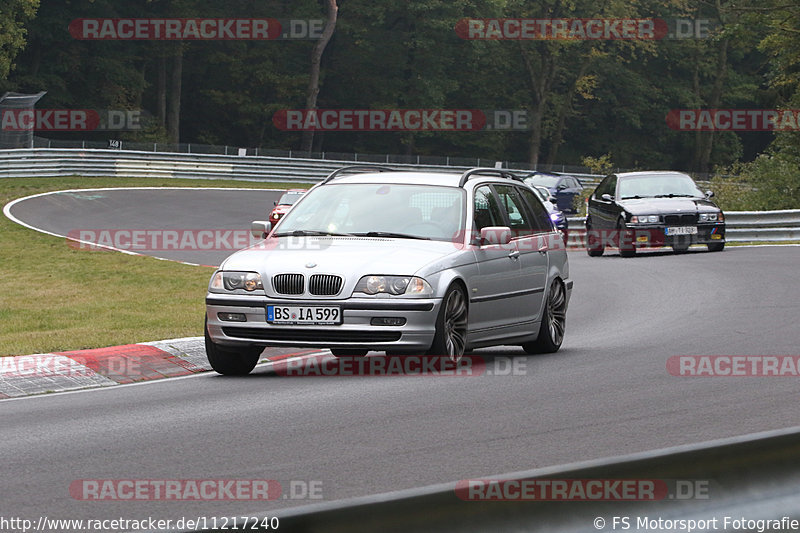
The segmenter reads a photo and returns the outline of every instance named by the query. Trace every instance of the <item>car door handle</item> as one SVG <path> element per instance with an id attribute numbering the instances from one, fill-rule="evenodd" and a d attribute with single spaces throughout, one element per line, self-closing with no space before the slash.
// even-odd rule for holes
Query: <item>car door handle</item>
<path id="1" fill-rule="evenodd" d="M 519 250 L 513 250 L 515 251 L 511 251 L 508 255 L 509 258 L 514 259 L 518 259 L 520 255 L 520 254 Z"/>

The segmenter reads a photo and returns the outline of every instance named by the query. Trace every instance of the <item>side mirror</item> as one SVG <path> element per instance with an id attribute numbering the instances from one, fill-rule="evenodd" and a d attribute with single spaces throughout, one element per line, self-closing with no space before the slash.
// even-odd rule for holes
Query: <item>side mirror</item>
<path id="1" fill-rule="evenodd" d="M 489 226 L 481 229 L 480 236 L 480 246 L 491 245 L 505 245 L 510 243 L 512 235 L 510 227 L 502 226 Z"/>
<path id="2" fill-rule="evenodd" d="M 614 197 L 611 195 L 607 193 L 601 195 L 601 198 L 606 201 L 611 202 L 614 200 Z"/>
<path id="3" fill-rule="evenodd" d="M 705 192 L 706 198 L 712 198 L 714 196 L 714 192 L 710 190 L 708 190 Z"/>
<path id="4" fill-rule="evenodd" d="M 253 237 L 261 239 L 266 238 L 270 231 L 272 226 L 271 222 L 265 221 L 253 221 L 251 225 L 251 233 Z"/>
<path id="5" fill-rule="evenodd" d="M 278 205 L 278 201 L 277 200 L 273 202 L 273 206 L 277 206 Z"/>
<path id="6" fill-rule="evenodd" d="M 562 183 L 563 184 L 558 185 L 557 190 L 563 190 L 567 188 L 567 185 Z"/>

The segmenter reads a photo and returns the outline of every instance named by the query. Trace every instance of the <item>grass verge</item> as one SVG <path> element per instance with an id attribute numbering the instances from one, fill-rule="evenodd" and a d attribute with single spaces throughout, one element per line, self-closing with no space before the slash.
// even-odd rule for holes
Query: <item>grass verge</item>
<path id="1" fill-rule="evenodd" d="M 0 215 L 0 355 L 19 355 L 101 347 L 171 338 L 202 335 L 205 290 L 212 270 L 207 267 L 194 267 L 173 262 L 112 252 L 79 250 L 69 247 L 64 240 L 28 229 Z M 54 190 L 110 187 L 223 187 L 278 188 L 297 187 L 297 184 L 217 180 L 94 178 L 77 176 L 66 178 L 25 178 L 0 180 L 0 202 L 4 205 L 17 198 Z"/>

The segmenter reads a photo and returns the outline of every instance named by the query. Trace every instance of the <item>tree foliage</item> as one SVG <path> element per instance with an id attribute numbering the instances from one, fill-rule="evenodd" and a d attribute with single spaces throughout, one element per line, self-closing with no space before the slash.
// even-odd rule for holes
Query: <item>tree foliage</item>
<path id="1" fill-rule="evenodd" d="M 4 0 L 0 6 L 0 80 L 5 79 L 13 67 L 13 62 L 16 55 L 26 44 L 26 32 L 24 24 L 34 17 L 39 4 L 39 0 Z"/>
<path id="2" fill-rule="evenodd" d="M 312 149 L 321 151 L 443 155 L 556 164 L 577 164 L 584 158 L 614 153 L 614 164 L 622 168 L 670 168 L 699 171 L 755 160 L 759 154 L 788 163 L 800 150 L 797 133 L 686 132 L 670 129 L 664 119 L 671 109 L 800 107 L 800 7 L 785 0 L 531 0 L 399 0 L 395 2 L 339 0 L 336 28 L 319 62 L 316 107 L 348 109 L 443 109 L 526 110 L 529 129 L 520 131 L 434 132 L 317 132 Z M 218 3 L 195 0 L 40 0 L 11 0 L 4 0 L 0 12 L 0 89 L 48 93 L 39 106 L 49 108 L 143 109 L 154 118 L 146 131 L 127 133 L 125 138 L 287 149 L 300 149 L 303 134 L 279 130 L 271 120 L 276 111 L 306 107 L 314 40 L 226 41 L 82 41 L 70 36 L 67 25 L 76 18 L 137 17 L 327 19 L 330 1 L 228 0 Z M 646 40 L 470 40 L 461 38 L 455 28 L 463 18 L 602 18 L 705 19 L 716 21 L 705 38 Z M 752 169 L 790 168 L 786 164 L 767 164 L 762 157 Z M 745 174 L 752 167 L 736 166 Z M 752 178 L 763 179 L 760 169 Z"/>

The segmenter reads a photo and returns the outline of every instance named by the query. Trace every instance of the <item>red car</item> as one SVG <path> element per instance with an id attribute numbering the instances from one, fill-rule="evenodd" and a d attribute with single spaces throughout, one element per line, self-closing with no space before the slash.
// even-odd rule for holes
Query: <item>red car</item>
<path id="1" fill-rule="evenodd" d="M 308 191 L 305 189 L 288 189 L 281 197 L 274 205 L 275 205 L 269 216 L 269 220 L 273 226 L 284 216 L 298 199 Z"/>

